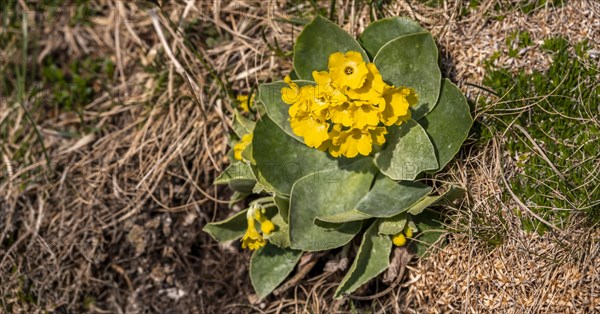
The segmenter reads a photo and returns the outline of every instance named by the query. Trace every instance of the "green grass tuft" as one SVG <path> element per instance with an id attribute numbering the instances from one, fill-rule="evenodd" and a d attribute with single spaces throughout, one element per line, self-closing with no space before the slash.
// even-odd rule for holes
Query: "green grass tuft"
<path id="1" fill-rule="evenodd" d="M 488 63 L 484 84 L 503 97 L 493 108 L 491 121 L 485 123 L 491 128 L 483 128 L 482 138 L 491 138 L 495 132 L 506 134 L 504 144 L 516 166 L 517 173 L 509 182 L 512 190 L 535 212 L 558 226 L 563 226 L 567 218 L 574 212 L 585 212 L 592 223 L 600 221 L 600 84 L 600 72 L 597 64 L 588 54 L 590 47 L 586 41 L 571 46 L 564 38 L 548 38 L 542 46 L 543 51 L 552 56 L 553 62 L 547 71 L 528 74 L 521 70 L 515 73 Z M 531 45 L 531 40 L 527 33 L 517 33 L 506 41 L 510 48 Z M 524 229 L 543 231 L 545 227 L 537 221 L 522 218 Z M 524 132 L 514 125 L 524 128 Z M 547 158 L 540 154 L 541 149 Z"/>

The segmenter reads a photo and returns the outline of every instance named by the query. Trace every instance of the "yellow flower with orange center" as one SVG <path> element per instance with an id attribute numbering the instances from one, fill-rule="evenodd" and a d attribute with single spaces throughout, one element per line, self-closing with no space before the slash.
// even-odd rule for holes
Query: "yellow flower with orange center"
<path id="1" fill-rule="evenodd" d="M 369 72 L 367 67 L 367 63 L 363 60 L 362 56 L 359 52 L 353 51 L 349 51 L 345 54 L 338 52 L 334 53 L 329 56 L 329 70 L 333 83 L 337 85 L 340 89 L 346 87 L 354 89 L 359 88 L 364 84 L 366 77 Z"/>

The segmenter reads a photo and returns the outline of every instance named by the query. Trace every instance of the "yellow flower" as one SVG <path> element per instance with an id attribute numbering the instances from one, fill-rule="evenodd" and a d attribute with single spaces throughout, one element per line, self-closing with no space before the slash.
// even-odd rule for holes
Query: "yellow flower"
<path id="1" fill-rule="evenodd" d="M 331 82 L 331 77 L 328 71 L 313 71 L 312 73 L 314 81 L 319 85 L 323 85 L 324 86 L 333 84 Z"/>
<path id="2" fill-rule="evenodd" d="M 371 129 L 370 132 L 372 140 L 373 143 L 379 146 L 383 145 L 385 143 L 386 139 L 385 140 L 385 135 L 388 134 L 387 129 L 384 127 L 378 127 Z"/>
<path id="3" fill-rule="evenodd" d="M 341 154 L 339 145 L 335 145 L 333 144 L 333 140 L 338 138 L 342 129 L 343 128 L 341 124 L 334 124 L 329 133 L 329 139 L 322 143 L 322 145 L 318 147 L 319 150 L 324 151 L 329 151 L 330 154 L 334 157 L 339 157 Z"/>
<path id="4" fill-rule="evenodd" d="M 366 102 L 355 102 L 356 106 L 356 110 L 354 110 L 354 127 L 363 129 L 367 126 L 377 126 L 379 123 L 379 116 L 380 114 L 378 108 L 371 104 Z"/>
<path id="5" fill-rule="evenodd" d="M 253 216 L 247 219 L 248 228 L 241 240 L 242 244 L 242 248 L 248 248 L 251 250 L 256 250 L 266 244 L 266 242 L 262 236 L 257 231 L 255 226 L 255 222 Z"/>
<path id="6" fill-rule="evenodd" d="M 397 123 L 398 124 L 410 119 L 410 112 L 409 107 L 415 104 L 417 99 L 413 89 L 401 87 L 399 88 L 391 88 L 384 91 L 383 96 L 385 100 L 385 106 L 381 109 L 381 113 L 380 117 L 382 122 L 387 126 Z"/>
<path id="7" fill-rule="evenodd" d="M 401 232 L 392 237 L 393 244 L 400 247 L 405 245 L 407 241 L 405 235 Z"/>
<path id="8" fill-rule="evenodd" d="M 264 209 L 261 208 L 255 205 L 251 205 L 246 214 L 247 222 L 247 230 L 241 240 L 242 244 L 242 248 L 248 248 L 251 250 L 255 250 L 265 245 L 266 241 L 263 237 L 257 230 L 255 225 L 255 221 L 259 221 L 261 225 L 261 230 L 264 235 L 267 235 L 271 233 L 275 230 L 275 226 L 265 215 Z"/>
<path id="9" fill-rule="evenodd" d="M 349 127 L 353 125 L 354 121 L 353 116 L 354 118 L 354 112 L 356 111 L 356 107 L 351 105 L 350 103 L 345 102 L 339 105 L 329 107 L 329 114 L 331 121 L 335 124 L 340 124 L 344 126 Z"/>
<path id="10" fill-rule="evenodd" d="M 347 130 L 342 130 L 337 137 L 333 138 L 332 142 L 334 146 L 339 146 L 339 153 L 349 158 L 355 157 L 360 153 L 361 155 L 368 156 L 372 150 L 372 140 L 371 135 L 368 130 L 354 129 Z"/>
<path id="11" fill-rule="evenodd" d="M 317 117 L 313 114 L 309 113 L 297 114 L 293 119 L 290 119 L 290 124 L 294 133 L 299 136 L 304 138 L 305 144 L 310 147 L 318 148 L 325 141 L 329 138 L 328 132 L 329 124 L 325 121 Z"/>
<path id="12" fill-rule="evenodd" d="M 261 230 L 264 234 L 268 235 L 269 234 L 275 230 L 275 225 L 265 216 L 264 209 L 257 209 L 255 212 L 255 219 L 261 223 Z"/>
<path id="13" fill-rule="evenodd" d="M 290 104 L 292 104 L 300 100 L 301 96 L 299 87 L 298 86 L 295 82 L 293 82 L 289 76 L 286 76 L 283 81 L 289 85 L 289 87 L 284 87 L 281 89 L 282 99 L 285 103 Z"/>
<path id="14" fill-rule="evenodd" d="M 353 51 L 349 51 L 344 55 L 343 53 L 339 52 L 334 53 L 329 56 L 328 65 L 331 76 L 332 82 L 340 88 L 348 87 L 352 89 L 360 88 L 364 83 L 367 75 L 369 71 L 366 64 L 363 60 L 362 56 L 359 52 Z"/>
<path id="15" fill-rule="evenodd" d="M 252 109 L 254 102 L 254 94 L 253 97 L 249 99 L 249 96 L 247 95 L 238 95 L 236 99 L 237 99 L 243 112 L 249 112 L 250 110 L 251 107 Z"/>
<path id="16" fill-rule="evenodd" d="M 299 89 L 298 97 L 296 101 L 292 103 L 288 111 L 291 119 L 300 113 L 306 113 L 310 111 L 313 106 L 315 90 L 314 92 L 314 86 L 308 86 L 304 86 Z"/>
<path id="17" fill-rule="evenodd" d="M 378 104 L 381 97 L 385 89 L 391 87 L 385 83 L 374 63 L 367 63 L 368 73 L 365 82 L 360 88 L 352 89 L 348 89 L 347 94 L 349 98 L 354 99 L 360 100 L 369 101 L 374 104 Z"/>
<path id="18" fill-rule="evenodd" d="M 348 100 L 347 96 L 334 84 L 329 73 L 325 71 L 318 72 L 313 70 L 313 77 L 317 85 L 315 89 L 315 102 L 322 106 L 325 105 L 329 106 L 333 106 L 340 105 Z"/>
<path id="19" fill-rule="evenodd" d="M 234 157 L 235 159 L 240 161 L 243 159 L 242 154 L 242 153 L 246 148 L 252 141 L 253 135 L 252 133 L 250 133 L 243 135 L 243 136 L 239 142 L 234 145 Z"/>

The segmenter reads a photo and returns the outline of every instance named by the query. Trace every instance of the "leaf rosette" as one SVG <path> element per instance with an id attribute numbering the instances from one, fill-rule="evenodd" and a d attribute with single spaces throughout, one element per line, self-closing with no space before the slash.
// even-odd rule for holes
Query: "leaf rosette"
<path id="1" fill-rule="evenodd" d="M 338 298 L 350 293 L 387 269 L 393 246 L 413 245 L 419 255 L 425 254 L 429 246 L 438 241 L 443 232 L 439 214 L 428 208 L 456 198 L 460 189 L 450 185 L 435 195 L 425 179 L 443 169 L 457 153 L 468 135 L 473 121 L 466 99 L 456 85 L 441 76 L 436 44 L 431 34 L 414 21 L 398 17 L 380 20 L 369 25 L 357 40 L 333 23 L 319 16 L 305 26 L 294 47 L 294 71 L 282 80 L 258 86 L 254 107 L 246 97 L 243 112 L 255 107 L 258 118 L 255 122 L 239 112 L 234 113 L 232 163 L 216 180 L 215 184 L 228 184 L 235 192 L 232 201 L 238 201 L 250 194 L 261 194 L 244 210 L 223 221 L 209 224 L 203 229 L 219 241 L 241 240 L 241 247 L 253 249 L 250 276 L 260 298 L 270 294 L 293 270 L 303 252 L 331 250 L 350 245 L 355 237 L 363 239 L 352 265 L 335 293 Z"/>

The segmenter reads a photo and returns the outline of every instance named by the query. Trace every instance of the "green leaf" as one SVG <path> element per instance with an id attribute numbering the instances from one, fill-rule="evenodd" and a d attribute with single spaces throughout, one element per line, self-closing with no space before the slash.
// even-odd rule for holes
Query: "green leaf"
<path id="1" fill-rule="evenodd" d="M 364 220 L 372 217 L 372 216 L 362 213 L 354 209 L 351 210 L 331 215 L 320 216 L 315 219 L 326 223 L 340 223 L 356 221 Z"/>
<path id="2" fill-rule="evenodd" d="M 428 210 L 413 218 L 417 227 L 421 231 L 417 235 L 415 243 L 417 250 L 417 254 L 421 257 L 426 256 L 431 246 L 439 240 L 442 235 L 446 233 L 446 231 L 441 223 L 441 213 L 434 211 Z"/>
<path id="3" fill-rule="evenodd" d="M 244 135 L 250 133 L 251 133 L 254 128 L 255 122 L 242 115 L 237 109 L 234 109 L 234 119 L 232 124 L 232 128 L 235 134 L 240 138 Z"/>
<path id="4" fill-rule="evenodd" d="M 282 216 L 278 213 L 273 216 L 269 218 L 275 226 L 275 230 L 269 235 L 264 235 L 264 238 L 268 240 L 271 243 L 279 247 L 286 248 L 290 246 L 289 230 L 289 226 L 284 220 Z"/>
<path id="5" fill-rule="evenodd" d="M 455 186 L 450 186 L 445 192 L 439 195 L 429 195 L 424 197 L 404 212 L 395 216 L 381 220 L 378 233 L 390 235 L 396 234 L 402 231 L 407 221 L 407 214 L 418 215 L 422 213 L 425 209 L 442 201 L 451 201 L 459 197 L 462 193 L 462 189 Z"/>
<path id="6" fill-rule="evenodd" d="M 442 87 L 439 101 L 433 111 L 418 121 L 423 127 L 428 134 L 434 146 L 439 166 L 434 172 L 440 171 L 456 155 L 466 138 L 473 123 L 469 106 L 465 97 L 462 93 L 459 88 L 447 79 L 442 80 Z"/>
<path id="7" fill-rule="evenodd" d="M 391 217 L 409 209 L 413 205 L 431 192 L 432 188 L 425 184 L 419 182 L 405 181 L 396 182 L 384 175 L 379 174 L 372 188 L 357 204 L 355 210 L 372 217 Z"/>
<path id="8" fill-rule="evenodd" d="M 231 164 L 215 179 L 214 184 L 217 185 L 222 185 L 231 183 L 233 181 L 239 180 L 252 181 L 256 181 L 256 180 L 249 165 L 243 162 L 237 161 Z"/>
<path id="9" fill-rule="evenodd" d="M 279 194 L 281 193 L 277 193 L 276 189 L 267 182 L 258 169 L 255 164 L 250 166 L 252 167 L 251 168 L 253 173 L 257 180 L 257 183 L 253 191 L 255 194 L 259 194 L 265 191 L 271 194 Z"/>
<path id="10" fill-rule="evenodd" d="M 438 168 L 437 162 L 434 149 L 424 129 L 417 123 L 413 119 L 403 123 L 399 126 L 395 126 L 388 128 L 389 132 L 386 142 L 389 144 L 376 156 L 375 161 L 381 172 L 394 180 L 414 180 L 418 174 L 424 171 Z"/>
<path id="11" fill-rule="evenodd" d="M 352 208 L 361 197 L 367 193 L 373 179 L 375 170 L 370 158 L 357 158 L 358 160 L 349 165 L 344 166 L 330 176 L 319 171 L 306 176 L 296 182 L 293 187 L 290 200 L 290 215 L 289 219 L 291 247 L 307 251 L 319 251 L 331 249 L 342 246 L 349 242 L 360 230 L 362 222 L 358 221 L 345 223 L 327 228 L 314 224 L 315 217 L 326 216 L 344 212 Z"/>
<path id="12" fill-rule="evenodd" d="M 262 299 L 273 291 L 278 285 L 282 283 L 293 270 L 302 255 L 302 251 L 280 248 L 268 243 L 263 247 L 259 248 L 253 255 L 250 262 L 250 275 L 252 284 L 258 296 Z"/>
<path id="13" fill-rule="evenodd" d="M 289 198 L 279 195 L 275 195 L 273 199 L 275 204 L 278 209 L 280 214 L 285 222 L 286 223 L 288 223 L 289 211 Z"/>
<path id="14" fill-rule="evenodd" d="M 256 179 L 253 174 L 250 166 L 243 162 L 237 161 L 230 165 L 215 179 L 214 184 L 219 185 L 228 184 L 235 191 L 246 193 L 251 193 L 255 184 L 256 184 Z"/>
<path id="15" fill-rule="evenodd" d="M 365 61 L 369 60 L 368 56 L 355 39 L 345 31 L 335 24 L 323 17 L 318 16 L 310 23 L 309 23 L 299 35 L 294 47 L 294 55 L 293 59 L 294 65 L 294 69 L 300 79 L 309 80 L 313 80 L 312 71 L 323 71 L 328 70 L 328 60 L 331 53 L 340 52 L 356 51 L 361 53 Z"/>
<path id="16" fill-rule="evenodd" d="M 242 152 L 241 154 L 243 159 L 247 160 L 248 161 L 252 164 L 256 163 L 253 157 L 253 146 L 250 142 Z"/>
<path id="17" fill-rule="evenodd" d="M 290 117 L 288 112 L 290 105 L 284 102 L 282 99 L 281 89 L 288 86 L 284 81 L 278 81 L 277 82 L 262 84 L 259 87 L 258 99 L 264 106 L 268 115 L 271 119 L 276 124 L 290 136 L 303 143 L 304 143 L 303 139 L 299 136 L 295 135 L 290 125 L 289 118 Z M 314 85 L 315 83 L 308 81 L 294 81 L 300 87 L 308 85 Z"/>
<path id="18" fill-rule="evenodd" d="M 374 62 L 385 81 L 396 86 L 403 86 L 414 88 L 419 98 L 418 104 L 412 107 L 412 118 L 418 120 L 432 110 L 437 102 L 440 91 L 441 81 L 441 72 L 438 65 L 438 51 L 433 37 L 428 33 L 417 33 L 399 37 L 386 44 L 380 49 L 375 58 Z"/>
<path id="19" fill-rule="evenodd" d="M 278 194 L 289 195 L 293 184 L 299 179 L 307 174 L 317 171 L 323 176 L 337 171 L 337 167 L 338 161 L 324 152 L 309 147 L 304 144 L 294 140 L 279 128 L 272 120 L 265 116 L 257 122 L 255 129 L 252 143 L 253 147 L 253 157 L 256 163 L 255 166 L 259 173 L 259 182 L 266 181 L 268 185 L 272 186 Z"/>
<path id="20" fill-rule="evenodd" d="M 392 217 L 380 220 L 379 229 L 379 234 L 384 235 L 394 235 L 404 230 L 404 228 L 407 222 L 407 214 L 408 213 L 404 212 Z"/>
<path id="21" fill-rule="evenodd" d="M 235 203 L 242 200 L 247 197 L 250 193 L 247 193 L 235 191 L 234 192 L 230 198 L 229 201 L 230 202 L 228 206 L 229 209 L 233 208 L 234 204 Z"/>
<path id="22" fill-rule="evenodd" d="M 243 236 L 247 229 L 247 225 L 246 214 L 247 210 L 244 210 L 224 220 L 217 222 L 212 223 L 208 223 L 203 229 L 203 231 L 209 234 L 216 240 L 220 242 L 235 240 Z"/>
<path id="23" fill-rule="evenodd" d="M 371 57 L 374 57 L 380 49 L 384 45 L 392 40 L 404 35 L 425 32 L 427 31 L 421 27 L 419 23 L 411 19 L 404 17 L 391 17 L 389 18 L 382 19 L 372 23 L 365 29 L 359 38 L 360 43 Z"/>
<path id="24" fill-rule="evenodd" d="M 345 294 L 353 292 L 362 285 L 378 275 L 388 268 L 390 255 L 392 247 L 392 242 L 389 236 L 379 236 L 377 230 L 378 230 L 377 223 L 373 223 L 365 233 L 364 232 L 362 243 L 350 269 L 340 284 L 335 293 L 335 299 L 339 298 Z"/>
<path id="25" fill-rule="evenodd" d="M 451 201 L 454 197 L 454 196 L 461 193 L 462 189 L 454 186 L 450 186 L 445 192 L 439 195 L 427 196 L 414 205 L 409 209 L 408 208 L 408 213 L 413 215 L 417 215 L 423 212 L 427 208 L 434 205 L 443 200 L 448 200 L 449 197 Z"/>
<path id="26" fill-rule="evenodd" d="M 417 215 L 424 211 L 427 207 L 431 206 L 438 202 L 440 200 L 442 196 L 427 196 L 408 210 L 408 212 L 412 215 Z"/>

